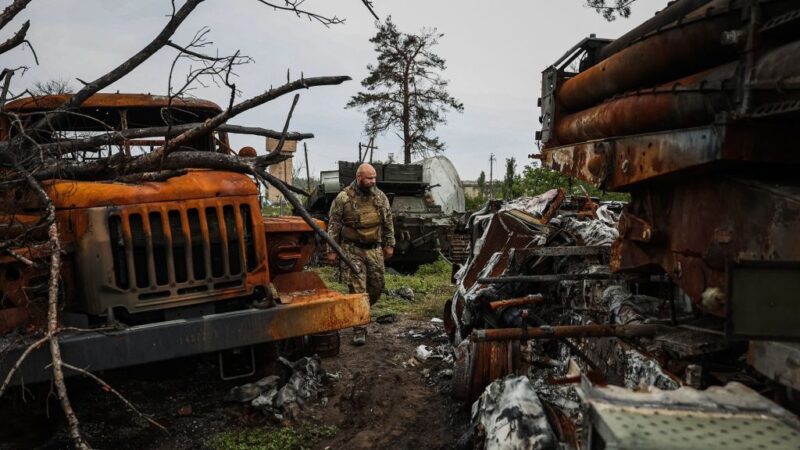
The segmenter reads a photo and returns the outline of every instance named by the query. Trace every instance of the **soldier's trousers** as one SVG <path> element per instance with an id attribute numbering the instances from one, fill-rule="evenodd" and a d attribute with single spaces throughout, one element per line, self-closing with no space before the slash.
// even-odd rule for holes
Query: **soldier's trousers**
<path id="1" fill-rule="evenodd" d="M 366 249 L 358 247 L 346 242 L 342 244 L 342 248 L 351 260 L 359 269 L 359 273 L 353 273 L 345 263 L 341 264 L 343 281 L 348 284 L 351 293 L 360 293 L 367 292 L 369 296 L 369 300 L 371 305 L 377 302 L 381 295 L 384 285 L 384 275 L 385 271 L 384 266 L 383 251 L 381 247 L 373 249 Z"/>

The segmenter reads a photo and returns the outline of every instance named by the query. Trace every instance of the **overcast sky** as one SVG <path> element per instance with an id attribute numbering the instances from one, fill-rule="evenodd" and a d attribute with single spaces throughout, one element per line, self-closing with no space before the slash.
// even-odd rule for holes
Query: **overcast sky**
<path id="1" fill-rule="evenodd" d="M 616 38 L 665 6 L 664 0 L 639 0 L 634 4 L 632 17 L 609 23 L 579 0 L 528 0 L 495 2 L 467 0 L 375 0 L 375 11 L 382 19 L 390 14 L 400 30 L 411 33 L 423 27 L 435 27 L 445 35 L 435 51 L 447 61 L 446 79 L 450 79 L 450 93 L 464 103 L 464 114 L 453 113 L 437 132 L 447 144 L 446 154 L 455 164 L 463 179 L 476 179 L 482 169 L 488 171 L 489 153 L 495 153 L 501 165 L 506 157 L 516 157 L 520 169 L 531 161 L 526 156 L 535 149 L 534 132 L 538 129 L 540 72 L 581 39 L 594 32 L 598 37 Z M 347 100 L 359 90 L 367 65 L 376 59 L 369 39 L 375 32 L 374 20 L 359 0 L 309 0 L 302 6 L 316 12 L 346 18 L 345 24 L 328 27 L 284 12 L 276 12 L 254 0 L 207 0 L 184 22 L 172 40 L 185 44 L 203 25 L 211 28 L 210 36 L 221 55 L 240 51 L 256 61 L 240 69 L 237 84 L 246 98 L 285 81 L 288 68 L 294 76 L 350 75 L 353 80 L 336 87 L 320 87 L 302 92 L 290 129 L 315 133 L 316 138 L 308 141 L 311 172 L 336 168 L 336 161 L 357 158 L 357 144 L 362 137 L 364 117 L 359 111 L 343 109 Z M 41 65 L 35 66 L 30 52 L 20 47 L 2 56 L 2 67 L 33 66 L 12 85 L 18 90 L 39 81 L 62 78 L 78 88 L 77 78 L 90 81 L 110 70 L 147 44 L 162 28 L 171 9 L 169 0 L 35 0 L 4 31 L 7 36 L 27 18 L 32 22 L 28 37 L 35 47 Z M 167 75 L 175 51 L 167 47 L 106 91 L 167 93 Z M 231 123 L 280 129 L 292 99 L 288 96 L 238 116 Z M 384 159 L 388 153 L 401 154 L 401 142 L 389 134 L 378 138 L 377 158 Z M 214 86 L 193 91 L 194 95 L 226 105 L 229 91 Z M 263 140 L 238 137 L 234 146 L 252 145 L 263 153 Z M 3 8 L 9 0 L 0 1 Z"/>

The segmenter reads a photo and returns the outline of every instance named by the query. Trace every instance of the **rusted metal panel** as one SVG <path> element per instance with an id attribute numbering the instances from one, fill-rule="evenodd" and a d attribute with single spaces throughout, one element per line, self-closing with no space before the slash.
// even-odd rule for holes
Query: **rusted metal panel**
<path id="1" fill-rule="evenodd" d="M 596 187 L 603 187 L 610 171 L 614 169 L 609 158 L 609 142 L 594 141 L 559 147 L 543 149 L 541 157 L 543 167 L 558 171 L 585 181 Z"/>
<path id="2" fill-rule="evenodd" d="M 294 232 L 306 232 L 313 231 L 309 225 L 305 222 L 303 218 L 295 216 L 284 216 L 282 217 L 265 217 L 263 221 L 264 225 L 264 231 L 267 233 Z M 322 220 L 315 219 L 315 221 L 320 228 L 325 229 L 326 225 Z"/>
<path id="3" fill-rule="evenodd" d="M 774 177 L 768 181 L 729 176 L 713 176 L 709 175 L 664 186 L 637 190 L 630 204 L 626 206 L 623 215 L 631 214 L 647 222 L 661 238 L 647 242 L 632 240 L 624 228 L 612 251 L 611 269 L 615 271 L 651 270 L 653 266 L 660 266 L 700 309 L 721 317 L 725 317 L 728 285 L 727 266 L 740 261 L 800 261 L 800 239 L 796 239 L 800 226 L 800 186 L 796 180 Z"/>
<path id="4" fill-rule="evenodd" d="M 544 150 L 542 156 L 543 166 L 586 181 L 599 188 L 615 191 L 625 191 L 633 189 L 642 182 L 680 173 L 693 174 L 754 163 L 800 164 L 800 153 L 784 151 L 795 141 L 792 130 L 775 123 L 739 123 L 730 125 L 716 125 L 614 138 L 558 147 Z"/>
<path id="5" fill-rule="evenodd" d="M 727 268 L 728 283 L 726 291 L 726 335 L 732 339 L 768 339 L 800 341 L 800 304 L 797 300 L 797 296 L 800 291 L 800 260 L 792 262 L 782 261 L 741 261 L 729 264 Z"/>
<path id="6" fill-rule="evenodd" d="M 13 307 L 9 308 L 0 309 L 0 334 L 6 333 L 26 323 L 30 320 L 30 313 L 27 307 Z"/>
<path id="7" fill-rule="evenodd" d="M 257 188 L 253 180 L 243 174 L 228 172 L 201 170 L 192 170 L 187 173 L 164 181 L 133 184 L 114 182 L 100 182 L 65 180 L 55 180 L 42 183 L 58 209 L 83 208 L 112 205 L 122 206 L 164 201 L 166 199 L 176 202 L 187 200 L 230 196 L 235 195 L 258 195 Z"/>
<path id="8" fill-rule="evenodd" d="M 265 234 L 259 232 L 258 202 L 255 195 L 209 197 L 202 199 L 149 203 L 137 205 L 89 208 L 74 211 L 72 227 L 75 231 L 75 259 L 80 268 L 93 267 L 92 271 L 82 271 L 80 279 L 82 296 L 79 310 L 90 314 L 105 314 L 111 307 L 124 307 L 131 313 L 235 298 L 249 295 L 268 284 L 269 276 L 266 260 Z"/>
<path id="9" fill-rule="evenodd" d="M 272 277 L 271 281 L 276 290 L 280 294 L 290 294 L 311 291 L 327 292 L 328 288 L 316 272 L 308 271 L 293 272 L 277 274 Z"/>

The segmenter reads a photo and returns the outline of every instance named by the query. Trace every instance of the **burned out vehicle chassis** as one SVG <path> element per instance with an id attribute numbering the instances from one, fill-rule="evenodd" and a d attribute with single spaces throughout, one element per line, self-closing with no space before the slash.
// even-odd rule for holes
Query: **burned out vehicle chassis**
<path id="1" fill-rule="evenodd" d="M 96 181 L 55 179 L 42 182 L 54 205 L 63 250 L 59 307 L 60 342 L 64 361 L 77 367 L 101 370 L 251 346 L 369 323 L 369 304 L 364 294 L 343 295 L 328 289 L 316 273 L 303 271 L 315 250 L 315 230 L 300 217 L 262 218 L 258 187 L 253 179 L 240 173 L 202 169 L 181 171 L 159 180 Z M 50 248 L 22 246 L 0 257 L 0 331 L 6 352 L 0 364 L 0 377 L 5 378 L 29 343 L 41 337 L 45 316 L 48 267 L 22 264 L 20 257 L 35 261 L 47 255 Z M 85 102 L 77 118 L 60 122 L 53 139 L 68 140 L 106 131 L 107 126 L 123 129 L 162 126 L 164 114 L 170 114 L 174 126 L 201 121 L 221 111 L 215 104 L 206 101 L 135 94 L 97 94 Z M 0 210 L 0 233 L 5 240 L 27 235 L 39 220 L 36 200 L 22 190 L 5 192 Z M 126 140 L 119 144 L 105 144 L 79 154 L 65 152 L 66 159 L 110 157 L 116 153 L 134 158 L 165 143 L 165 135 L 152 138 Z M 31 353 L 15 373 L 12 384 L 49 380 L 49 351 L 41 347 Z M 32 121 L 64 101 L 60 95 L 16 100 L 4 107 Z M 231 153 L 227 132 L 216 130 L 189 143 L 192 151 Z M 0 128 L 1 139 L 13 137 L 15 128 L 5 121 Z"/>
<path id="2" fill-rule="evenodd" d="M 454 393 L 474 403 L 475 438 L 491 444 L 490 427 L 524 426 L 511 420 L 501 423 L 492 412 L 516 404 L 531 416 L 546 416 L 538 443 L 520 438 L 526 448 L 552 448 L 557 442 L 570 448 L 791 448 L 800 442 L 797 401 L 800 310 L 797 300 L 800 278 L 800 187 L 796 173 L 800 54 L 797 1 L 679 0 L 616 41 L 588 37 L 542 73 L 540 152 L 533 155 L 543 166 L 583 180 L 602 190 L 630 193 L 631 200 L 610 216 L 604 203 L 554 192 L 494 208 L 473 219 L 473 249 L 466 269 L 459 274 L 459 291 L 444 311 L 448 330 L 458 349 Z M 712 432 L 697 436 L 668 420 L 675 416 Z M 660 415 L 677 431 L 663 435 L 660 421 L 646 421 Z M 768 419 L 741 433 L 744 417 Z M 526 401 L 508 402 L 509 392 L 522 392 Z M 513 374 L 529 376 L 523 388 Z"/>

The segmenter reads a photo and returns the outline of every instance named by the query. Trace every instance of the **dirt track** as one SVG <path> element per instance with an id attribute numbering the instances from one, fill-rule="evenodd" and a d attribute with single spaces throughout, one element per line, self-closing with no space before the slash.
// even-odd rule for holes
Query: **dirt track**
<path id="1" fill-rule="evenodd" d="M 419 344 L 434 346 L 442 343 L 441 335 L 430 322 L 399 317 L 396 323 L 370 325 L 367 346 L 359 348 L 349 346 L 350 330 L 343 331 L 341 353 L 336 357 L 323 359 L 322 366 L 327 372 L 339 374 L 339 379 L 327 387 L 328 404 L 317 403 L 303 411 L 300 422 L 311 425 L 334 425 L 339 429 L 334 437 L 320 442 L 315 448 L 365 449 L 369 448 L 412 449 L 452 448 L 468 422 L 467 413 L 449 398 L 449 379 L 442 370 L 450 367 L 438 360 L 429 360 L 412 367 L 414 351 Z M 115 398 L 82 379 L 70 382 L 70 394 L 87 438 L 97 448 L 133 449 L 152 448 L 161 449 L 204 448 L 217 433 L 233 429 L 274 426 L 264 415 L 248 406 L 223 402 L 223 397 L 230 388 L 245 381 L 222 382 L 219 378 L 214 358 L 191 358 L 167 363 L 105 373 L 104 378 L 139 407 L 169 429 L 168 435 L 130 414 Z M 40 405 L 38 419 L 20 416 L 4 403 L 3 423 L 24 426 L 9 426 L 0 431 L 0 448 L 69 448 L 69 443 L 63 426 L 43 419 L 44 405 Z M 50 411 L 59 411 L 56 402 L 50 402 Z"/>

